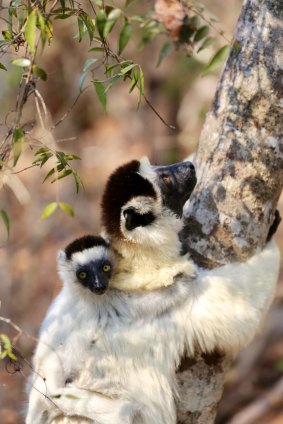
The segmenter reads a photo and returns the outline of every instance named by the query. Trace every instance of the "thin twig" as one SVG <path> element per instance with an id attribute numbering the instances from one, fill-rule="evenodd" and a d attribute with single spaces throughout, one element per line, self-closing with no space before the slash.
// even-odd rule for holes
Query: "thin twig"
<path id="1" fill-rule="evenodd" d="M 13 174 L 18 174 L 30 169 L 34 167 L 35 167 L 39 166 L 37 164 L 33 164 L 33 165 L 27 167 L 22 169 L 22 170 L 14 172 L 11 173 Z M 1 316 L 0 318 L 1 320 Z"/>
<path id="2" fill-rule="evenodd" d="M 212 23 L 209 19 L 208 19 L 202 14 L 193 6 L 190 6 L 190 9 L 197 15 L 205 22 L 217 33 L 223 38 L 230 44 L 232 43 L 232 40 L 226 37 L 224 33 L 220 30 L 217 29 Z"/>
<path id="3" fill-rule="evenodd" d="M 146 103 L 152 110 L 163 123 L 165 126 L 171 129 L 175 130 L 176 128 L 176 127 L 172 125 L 167 123 L 161 116 L 154 107 L 145 95 L 143 93 L 143 97 Z"/>
<path id="4" fill-rule="evenodd" d="M 16 324 L 11 320 L 11 319 L 0 316 L 0 321 L 2 321 L 6 323 L 16 330 L 18 334 L 12 339 L 13 344 L 17 344 L 16 343 L 21 336 L 24 335 L 37 343 L 38 339 L 30 335 L 23 330 Z"/>
<path id="5" fill-rule="evenodd" d="M 93 85 L 89 85 L 82 89 L 75 99 L 73 103 L 70 107 L 65 113 L 51 128 L 51 130 L 55 129 L 58 125 L 60 125 L 65 118 L 69 115 L 74 107 L 81 96 L 86 90 L 92 86 Z"/>
<path id="6" fill-rule="evenodd" d="M 38 97 L 35 94 L 35 103 L 37 112 L 41 127 L 45 129 L 45 127 L 42 116 L 40 109 Z"/>

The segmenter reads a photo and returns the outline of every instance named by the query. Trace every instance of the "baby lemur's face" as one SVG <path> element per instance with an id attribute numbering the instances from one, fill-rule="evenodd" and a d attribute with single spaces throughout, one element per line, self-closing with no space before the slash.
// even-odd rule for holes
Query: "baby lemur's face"
<path id="1" fill-rule="evenodd" d="M 102 295 L 108 289 L 113 270 L 114 258 L 109 245 L 102 237 L 94 236 L 84 236 L 74 241 L 67 246 L 64 251 L 60 251 L 58 255 L 58 270 L 64 282 L 67 281 L 69 284 L 82 287 L 89 290 L 96 295 Z"/>
<path id="2" fill-rule="evenodd" d="M 88 261 L 82 261 L 74 255 L 74 259 L 77 259 L 75 275 L 76 273 L 77 282 L 94 293 L 98 295 L 103 294 L 107 290 L 112 273 L 112 264 L 111 259 L 102 255 L 101 257 L 100 252 L 97 252 L 97 248 L 91 248 L 92 252 Z M 87 252 L 83 252 L 83 254 Z"/>

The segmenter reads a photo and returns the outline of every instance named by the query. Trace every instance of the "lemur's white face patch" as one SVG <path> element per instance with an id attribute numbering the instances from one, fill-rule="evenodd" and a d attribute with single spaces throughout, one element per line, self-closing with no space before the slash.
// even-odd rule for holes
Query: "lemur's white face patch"
<path id="1" fill-rule="evenodd" d="M 156 216 L 160 214 L 161 214 L 162 208 L 161 200 L 159 199 L 153 199 L 152 197 L 146 196 L 138 196 L 130 200 L 122 207 L 121 212 L 121 221 L 125 223 L 125 218 L 123 214 L 125 210 L 129 208 L 134 208 L 138 214 L 145 214 L 151 212 Z"/>
<path id="2" fill-rule="evenodd" d="M 125 239 L 131 242 L 147 246 L 163 243 L 164 235 L 164 228 L 161 221 L 163 217 L 161 200 L 160 198 L 156 199 L 146 196 L 139 196 L 132 199 L 124 205 L 121 211 L 120 222 L 121 233 L 125 236 Z M 134 208 L 135 212 L 141 215 L 145 215 L 149 213 L 154 217 L 153 221 L 147 225 L 143 226 L 138 226 L 130 231 L 126 227 L 126 219 L 123 212 L 130 208 Z"/>
<path id="3" fill-rule="evenodd" d="M 71 260 L 74 264 L 75 265 L 84 265 L 92 261 L 101 260 L 109 258 L 110 249 L 109 251 L 109 249 L 104 247 L 105 246 L 96 246 L 85 250 L 81 252 L 77 252 L 73 253 Z"/>

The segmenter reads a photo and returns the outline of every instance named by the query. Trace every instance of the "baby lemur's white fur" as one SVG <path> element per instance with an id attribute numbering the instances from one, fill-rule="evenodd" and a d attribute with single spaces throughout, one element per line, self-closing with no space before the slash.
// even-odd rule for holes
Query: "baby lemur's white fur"
<path id="1" fill-rule="evenodd" d="M 139 186 L 139 196 L 134 193 L 120 204 L 118 214 L 108 216 L 107 203 L 112 196 L 114 206 L 116 201 L 111 190 L 107 195 L 111 181 L 110 177 L 103 200 L 105 234 L 111 241 L 116 260 L 116 268 L 110 280 L 110 289 L 102 296 L 98 296 L 74 283 L 77 255 L 68 260 L 61 254 L 58 260 L 58 268 L 64 284 L 63 289 L 51 307 L 42 325 L 40 340 L 34 358 L 35 373 L 33 378 L 27 424 L 49 423 L 52 417 L 59 416 L 52 422 L 84 422 L 87 418 L 98 424 L 117 424 L 122 423 L 141 424 L 176 424 L 176 416 L 174 398 L 177 391 L 175 376 L 175 369 L 184 353 L 193 356 L 197 350 L 210 353 L 216 349 L 230 355 L 234 355 L 253 338 L 273 298 L 279 267 L 279 253 L 273 241 L 245 263 L 232 263 L 216 269 L 206 271 L 197 269 L 192 262 L 179 255 L 180 245 L 178 234 L 181 220 L 164 204 L 155 174 L 149 164 L 143 162 L 122 170 L 129 180 L 137 174 L 151 185 Z M 80 260 L 87 262 L 91 259 L 90 249 L 80 251 Z M 53 400 L 45 399 L 36 389 Z M 138 177 L 133 192 L 141 182 Z M 70 415 L 82 417 L 69 419 Z M 117 196 L 124 194 L 117 190 Z M 115 175 L 119 177 L 119 169 Z M 116 191 L 117 180 L 114 185 Z"/>

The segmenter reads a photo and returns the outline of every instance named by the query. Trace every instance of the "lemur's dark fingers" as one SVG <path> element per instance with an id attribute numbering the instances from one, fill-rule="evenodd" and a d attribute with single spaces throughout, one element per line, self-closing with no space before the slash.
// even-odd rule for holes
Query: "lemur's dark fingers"
<path id="1" fill-rule="evenodd" d="M 281 217 L 279 212 L 280 211 L 276 209 L 274 213 L 273 221 L 269 229 L 268 235 L 267 236 L 267 240 L 266 240 L 268 243 L 276 232 L 279 225 L 281 221 Z"/>

